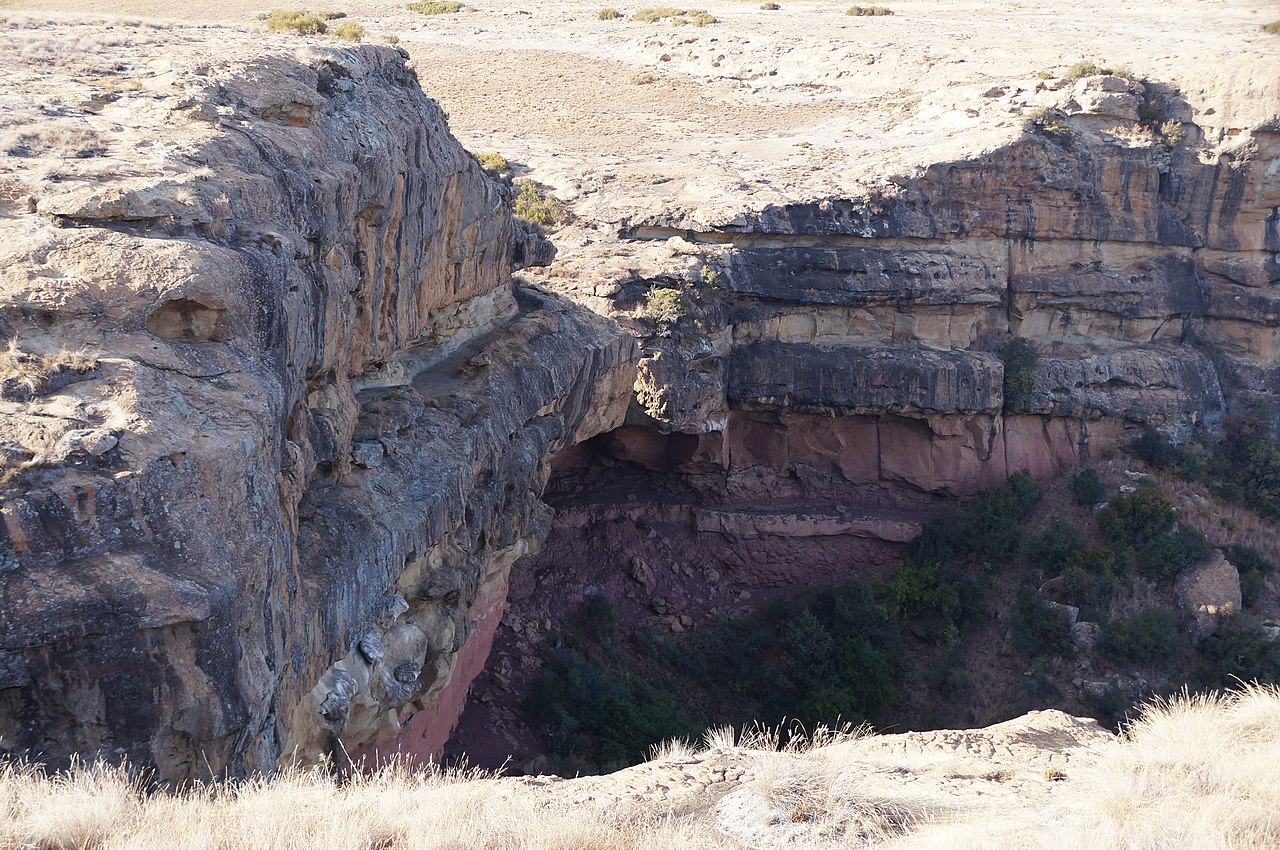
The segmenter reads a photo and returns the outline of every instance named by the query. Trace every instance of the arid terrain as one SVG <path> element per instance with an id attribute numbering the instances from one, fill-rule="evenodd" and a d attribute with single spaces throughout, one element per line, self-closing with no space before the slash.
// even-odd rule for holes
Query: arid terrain
<path id="1" fill-rule="evenodd" d="M 0 845 L 146 847 L 175 813 L 211 826 L 185 836 L 191 846 L 315 846 L 335 805 L 345 816 L 337 846 L 690 847 L 1275 847 L 1275 692 L 1162 708 L 1119 738 L 1079 712 L 1116 720 L 1152 696 L 1280 668 L 1276 522 L 1280 504 L 1280 66 L 1273 2 L 894 2 L 879 16 L 819 2 L 720 0 L 694 11 L 496 0 L 426 15 L 399 2 L 333 2 L 327 34 L 268 30 L 269 7 L 243 2 L 0 0 L 0 757 Z M 868 696 L 857 674 L 812 703 L 817 714 L 924 731 L 791 742 L 727 733 L 606 777 L 443 778 L 389 771 L 334 786 L 361 759 L 466 760 L 532 774 L 635 763 L 635 746 L 610 758 L 581 755 L 581 717 L 525 718 L 530 683 L 565 657 L 593 676 L 621 663 L 620 687 L 635 685 L 640 665 L 610 643 L 648 634 L 654 658 L 676 658 L 720 624 L 774 622 L 818 669 L 856 668 L 823 628 L 889 622 L 897 637 L 858 633 L 869 666 L 914 671 Z M 148 797 L 108 765 L 123 762 L 188 795 Z M 783 610 L 810 590 L 862 613 Z M 27 758 L 62 768 L 87 758 L 104 766 L 45 779 L 23 766 Z M 279 811 L 305 811 L 308 824 L 283 836 Z M 282 772 L 280 784 L 200 785 Z M 95 802 L 68 818 L 66 794 Z M 609 637 L 574 645 L 574 628 Z"/>

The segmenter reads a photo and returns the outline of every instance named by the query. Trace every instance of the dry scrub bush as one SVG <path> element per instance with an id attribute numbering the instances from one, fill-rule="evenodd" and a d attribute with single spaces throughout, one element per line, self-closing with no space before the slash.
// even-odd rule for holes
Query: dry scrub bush
<path id="1" fill-rule="evenodd" d="M 620 19 L 624 17 L 622 13 L 618 10 L 613 8 L 605 8 L 599 10 L 596 16 L 598 20 L 604 21 Z"/>
<path id="2" fill-rule="evenodd" d="M 878 6 L 863 6 L 855 5 L 847 10 L 846 14 L 852 16 L 869 16 L 873 17 L 884 16 L 889 16 L 893 14 L 892 10 L 886 7 Z"/>
<path id="3" fill-rule="evenodd" d="M 636 85 L 643 85 L 655 83 L 659 78 L 657 75 L 650 72 L 643 72 L 638 74 L 634 75 L 629 78 L 629 83 Z"/>
<path id="4" fill-rule="evenodd" d="M 365 31 L 364 27 L 357 23 L 352 21 L 344 21 L 334 27 L 332 31 L 335 36 L 344 40 L 356 42 L 362 41 L 365 35 Z"/>
<path id="5" fill-rule="evenodd" d="M 423 0 L 423 2 L 415 2 L 407 4 L 407 8 L 412 11 L 416 11 L 424 15 L 456 13 L 465 9 L 464 4 L 455 0 Z"/>
<path id="6" fill-rule="evenodd" d="M 277 32 L 286 32 L 291 31 L 301 35 L 324 34 L 327 30 L 327 25 L 321 16 L 302 10 L 272 10 L 267 19 L 267 26 L 269 30 Z"/>
<path id="7" fill-rule="evenodd" d="M 568 213 L 562 202 L 552 194 L 545 191 L 529 178 L 521 178 L 513 182 L 518 192 L 514 202 L 514 214 L 519 217 L 543 227 L 549 227 L 561 224 L 568 219 Z"/>
<path id="8" fill-rule="evenodd" d="M 632 20 L 647 23 L 659 22 L 670 17 L 672 25 L 678 26 L 688 24 L 698 27 L 718 23 L 718 19 L 701 9 L 685 9 L 670 7 L 642 8 L 632 15 Z"/>

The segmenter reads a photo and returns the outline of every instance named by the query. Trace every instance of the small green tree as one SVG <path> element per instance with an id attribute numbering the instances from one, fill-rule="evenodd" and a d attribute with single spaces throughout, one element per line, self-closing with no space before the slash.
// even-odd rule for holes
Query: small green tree
<path id="1" fill-rule="evenodd" d="M 1021 337 L 1015 337 L 1006 343 L 1000 353 L 1004 366 L 1003 396 L 1005 409 L 1016 412 L 1025 412 L 1031 408 L 1034 394 L 1038 386 L 1037 374 L 1038 354 L 1029 340 Z"/>

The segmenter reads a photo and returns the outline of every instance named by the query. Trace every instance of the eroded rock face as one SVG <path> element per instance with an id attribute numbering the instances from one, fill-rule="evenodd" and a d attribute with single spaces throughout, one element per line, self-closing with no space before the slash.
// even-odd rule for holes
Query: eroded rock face
<path id="1" fill-rule="evenodd" d="M 0 401 L 6 470 L 0 528 L 0 748 L 60 763 L 73 753 L 153 765 L 163 780 L 272 768 L 283 758 L 309 760 L 389 737 L 405 718 L 449 688 L 459 655 L 479 631 L 470 607 L 492 608 L 512 561 L 537 549 L 550 517 L 540 500 L 549 455 L 620 422 L 634 381 L 633 343 L 608 322 L 550 294 L 510 284 L 517 245 L 507 188 L 489 178 L 449 134 L 440 108 L 422 94 L 402 52 L 388 47 L 322 48 L 199 42 L 152 63 L 163 34 L 126 39 L 102 56 L 78 53 L 68 31 L 67 67 L 81 78 L 22 69 L 3 95 L 6 118 L 51 132 L 37 105 L 83 100 L 96 152 L 76 160 L 32 143 L 0 158 L 0 335 L 27 353 L 90 350 L 98 363 L 77 382 L 36 397 Z M 5 31 L 3 49 L 20 56 L 19 33 Z M 523 261 L 540 250 L 526 235 L 518 239 Z"/>

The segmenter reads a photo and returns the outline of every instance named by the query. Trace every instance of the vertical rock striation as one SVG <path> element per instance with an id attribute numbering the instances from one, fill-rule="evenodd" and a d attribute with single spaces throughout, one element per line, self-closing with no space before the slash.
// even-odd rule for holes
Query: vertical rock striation
<path id="1" fill-rule="evenodd" d="M 634 376 L 633 344 L 609 322 L 554 296 L 510 283 L 516 240 L 507 187 L 492 181 L 449 134 L 441 109 L 422 94 L 401 50 L 383 47 L 275 49 L 241 43 L 186 45 L 164 61 L 150 61 L 155 45 L 121 43 L 111 56 L 78 56 L 66 35 L 73 80 L 32 67 L 5 96 L 7 113 L 47 134 L 39 99 L 84 100 L 80 121 L 96 139 L 92 155 L 68 159 L 55 137 L 0 159 L 0 336 L 31 364 L 74 351 L 91 363 L 70 383 L 39 381 L 0 400 L 5 475 L 0 527 L 0 748 L 62 763 L 73 753 L 154 765 L 163 780 L 272 768 L 282 759 L 314 759 L 389 737 L 406 717 L 448 689 L 458 656 L 481 630 L 470 608 L 497 609 L 511 562 L 538 548 L 550 515 L 539 499 L 551 453 L 620 422 Z M 100 97 L 103 75 L 111 76 L 113 96 Z"/>

